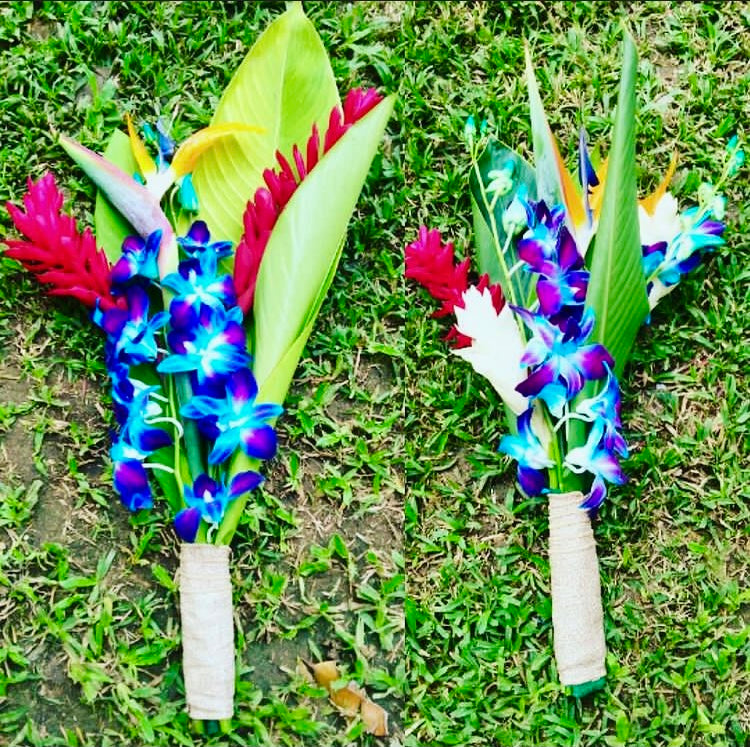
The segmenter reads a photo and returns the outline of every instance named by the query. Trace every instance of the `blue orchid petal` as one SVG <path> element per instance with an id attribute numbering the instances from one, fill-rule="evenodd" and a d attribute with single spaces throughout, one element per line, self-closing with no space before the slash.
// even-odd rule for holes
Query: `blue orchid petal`
<path id="1" fill-rule="evenodd" d="M 243 430 L 241 437 L 241 443 L 243 450 L 247 455 L 258 459 L 267 460 L 271 459 L 275 455 L 277 448 L 277 440 L 275 431 L 271 426 L 265 425 L 258 428 Z"/>
<path id="2" fill-rule="evenodd" d="M 263 476 L 256 472 L 252 471 L 247 471 L 238 474 L 233 478 L 229 486 L 229 495 L 235 497 L 254 490 L 261 485 L 264 480 Z"/>
<path id="3" fill-rule="evenodd" d="M 174 523 L 175 529 L 179 537 L 184 541 L 190 543 L 194 542 L 201 522 L 201 513 L 199 509 L 195 507 L 191 507 L 180 510 L 176 515 L 174 519 Z"/>
<path id="4" fill-rule="evenodd" d="M 212 449 L 208 457 L 208 462 L 213 465 L 221 463 L 227 460 L 235 450 L 239 444 L 240 440 L 240 435 L 235 428 L 227 431 L 221 432 L 216 440 Z"/>

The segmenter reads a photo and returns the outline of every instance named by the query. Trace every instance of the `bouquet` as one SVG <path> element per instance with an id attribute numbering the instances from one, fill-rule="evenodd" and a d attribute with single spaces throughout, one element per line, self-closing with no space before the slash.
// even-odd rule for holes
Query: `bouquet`
<path id="1" fill-rule="evenodd" d="M 276 422 L 292 377 L 341 256 L 346 229 L 394 103 L 373 90 L 352 89 L 341 104 L 325 48 L 298 2 L 293 4 L 257 40 L 222 96 L 210 124 L 176 147 L 163 120 L 143 125 L 140 134 L 127 114 L 127 134 L 115 131 L 102 157 L 63 135 L 59 143 L 98 187 L 94 231 L 78 229 L 74 218 L 63 212 L 63 196 L 51 173 L 29 183 L 22 207 L 8 203 L 8 211 L 22 239 L 6 239 L 6 255 L 17 260 L 55 295 L 74 297 L 91 309 L 91 318 L 105 335 L 105 355 L 116 425 L 111 451 L 114 489 L 130 511 L 152 510 L 158 498 L 165 503 L 181 545 L 179 578 L 184 672 L 188 713 L 193 719 L 217 721 L 228 730 L 235 684 L 232 603 L 229 563 L 230 544 L 248 500 L 263 481 L 261 467 L 277 452 Z"/>
<path id="2" fill-rule="evenodd" d="M 726 166 L 716 185 L 703 184 L 698 193 L 698 205 L 682 210 L 668 188 L 676 166 L 675 158 L 656 192 L 638 201 L 636 189 L 635 126 L 636 51 L 631 37 L 625 36 L 621 80 L 609 158 L 598 163 L 588 152 L 585 130 L 580 133 L 577 183 L 567 170 L 546 119 L 528 50 L 526 64 L 535 165 L 529 165 L 518 153 L 499 144 L 470 118 L 464 131 L 471 157 L 470 185 L 477 263 L 482 274 L 470 283 L 470 258 L 457 262 L 452 244 L 424 225 L 405 251 L 405 276 L 419 282 L 441 305 L 433 316 L 452 316 L 454 323 L 446 337 L 456 355 L 467 361 L 492 384 L 504 403 L 509 434 L 502 438 L 498 450 L 516 460 L 518 485 L 527 496 L 547 496 L 549 508 L 549 545 L 555 657 L 561 682 L 580 696 L 601 688 L 605 681 L 605 644 L 598 564 L 591 521 L 604 502 L 610 485 L 619 486 L 627 480 L 620 463 L 629 453 L 622 429 L 619 382 L 639 327 L 650 318 L 650 311 L 709 253 L 723 244 L 725 200 L 720 191 L 725 180 L 737 173 L 745 159 L 735 136 L 728 144 Z"/>

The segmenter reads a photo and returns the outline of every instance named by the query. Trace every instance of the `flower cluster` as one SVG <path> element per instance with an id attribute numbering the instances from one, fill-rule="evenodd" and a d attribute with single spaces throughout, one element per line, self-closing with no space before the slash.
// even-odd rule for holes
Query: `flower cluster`
<path id="1" fill-rule="evenodd" d="M 643 258 L 642 264 L 647 283 L 649 303 L 651 309 L 678 284 L 683 276 L 699 265 L 705 254 L 724 244 L 723 235 L 726 227 L 723 221 L 726 208 L 726 199 L 719 190 L 724 181 L 737 175 L 745 160 L 744 152 L 739 146 L 738 137 L 734 136 L 729 142 L 726 149 L 727 155 L 724 171 L 716 186 L 703 182 L 698 191 L 698 204 L 681 212 L 675 197 L 664 189 L 655 201 L 642 201 L 639 207 L 639 224 Z"/>
<path id="2" fill-rule="evenodd" d="M 15 227 L 27 240 L 3 240 L 7 247 L 6 256 L 18 260 L 26 269 L 35 274 L 40 282 L 52 285 L 49 294 L 74 297 L 90 307 L 98 305 L 105 310 L 124 305 L 124 300 L 113 295 L 109 263 L 103 250 L 99 249 L 90 228 L 80 233 L 72 216 L 62 214 L 63 197 L 52 174 L 48 173 L 35 182 L 28 180 L 28 192 L 23 198 L 25 211 L 9 202 L 6 206 Z"/>
<path id="3" fill-rule="evenodd" d="M 251 457 L 261 460 L 273 458 L 276 450 L 276 434 L 269 422 L 282 412 L 278 405 L 256 403 L 257 385 L 249 367 L 251 359 L 247 351 L 245 334 L 232 278 L 219 272 L 218 260 L 232 252 L 229 242 L 212 242 L 205 222 L 194 222 L 186 236 L 178 240 L 185 256 L 176 271 L 158 281 L 157 259 L 162 235 L 157 230 L 146 238 L 128 237 L 123 244 L 123 254 L 113 269 L 113 291 L 125 300 L 124 308 L 95 309 L 93 319 L 107 334 L 106 357 L 119 431 L 112 445 L 115 487 L 125 505 L 132 511 L 153 506 L 146 467 L 165 468 L 146 461 L 154 452 L 173 443 L 172 435 L 158 424 L 172 424 L 176 439 L 186 438 L 181 424 L 172 416 L 163 414 L 161 403 L 169 401 L 160 394 L 161 387 L 145 385 L 135 367 L 155 362 L 158 374 L 184 377 L 181 391 L 190 393 L 180 410 L 180 416 L 196 420 L 199 431 L 212 442 L 208 457 L 209 469 L 216 469 L 239 448 Z M 193 474 L 193 486 L 184 486 L 184 507 L 175 518 L 176 531 L 187 542 L 195 539 L 201 520 L 214 525 L 220 521 L 230 501 L 260 485 L 262 478 L 257 472 L 247 471 L 234 476 L 228 486 L 206 474 Z M 149 290 L 158 286 L 172 295 L 168 310 L 149 315 Z M 166 332 L 167 352 L 162 339 Z"/>
<path id="4" fill-rule="evenodd" d="M 336 106 L 331 112 L 327 129 L 324 136 L 322 151 L 318 127 L 314 125 L 306 146 L 304 155 L 295 144 L 292 155 L 294 168 L 280 152 L 276 153 L 278 170 L 266 169 L 263 174 L 266 187 L 260 187 L 248 203 L 243 216 L 244 232 L 236 250 L 234 272 L 234 280 L 238 295 L 238 304 L 245 313 L 252 307 L 260 264 L 272 231 L 282 211 L 300 184 L 324 154 L 328 152 L 351 127 L 377 105 L 382 99 L 375 89 L 364 90 L 356 88 L 349 91 L 342 108 Z"/>
<path id="5" fill-rule="evenodd" d="M 187 236 L 178 240 L 187 256 L 179 263 L 178 270 L 162 279 L 162 286 L 174 292 L 169 308 L 170 331 L 167 336 L 168 346 L 172 352 L 157 365 L 158 373 L 188 376 L 192 396 L 182 404 L 180 415 L 197 421 L 199 431 L 213 443 L 208 456 L 208 464 L 212 467 L 225 463 L 238 448 L 257 460 L 271 459 L 276 453 L 276 434 L 269 422 L 283 411 L 277 404 L 256 404 L 258 388 L 250 367 L 251 359 L 247 351 L 242 310 L 236 305 L 237 299 L 231 276 L 219 274 L 218 259 L 231 250 L 227 242 L 211 242 L 207 226 L 200 221 L 193 224 Z M 257 472 L 244 472 L 236 475 L 227 489 L 207 475 L 194 476 L 192 492 L 186 489 L 185 500 L 187 507 L 178 513 L 174 523 L 183 540 L 194 541 L 200 521 L 197 517 L 213 525 L 219 522 L 229 501 L 258 486 L 263 479 Z"/>
<path id="6" fill-rule="evenodd" d="M 548 208 L 542 201 L 527 205 L 528 229 L 518 243 L 518 253 L 527 271 L 537 275 L 538 312 L 518 307 L 512 309 L 531 334 L 520 362 L 530 373 L 515 389 L 529 400 L 529 408 L 518 417 L 518 434 L 502 438 L 500 450 L 518 461 L 518 480 L 523 490 L 530 495 L 563 488 L 562 468 L 574 473 L 588 473 L 594 478 L 583 507 L 596 511 L 606 495 L 606 482 L 620 484 L 626 481 L 616 456 L 627 456 L 624 440 L 617 429 L 621 426 L 619 414 L 619 387 L 612 371 L 614 360 L 603 345 L 588 342 L 595 324 L 593 312 L 584 306 L 589 277 L 572 236 L 565 224 L 565 210 L 561 207 Z M 571 418 L 592 423 L 586 445 L 572 449 L 556 462 L 549 453 L 564 454 L 559 427 Z M 595 397 L 576 403 L 587 382 L 606 379 L 605 388 Z M 544 404 L 558 426 L 550 429 L 549 418 L 540 418 L 535 430 L 533 416 L 537 399 Z"/>
<path id="7" fill-rule="evenodd" d="M 441 302 L 441 307 L 431 315 L 436 318 L 456 313 L 456 309 L 466 309 L 466 295 L 472 288 L 472 295 L 479 294 L 489 298 L 496 317 L 504 310 L 505 300 L 499 284 L 490 284 L 488 275 L 482 275 L 474 285 L 469 284 L 470 259 L 466 258 L 460 262 L 456 262 L 453 242 L 443 242 L 439 231 L 435 229 L 430 230 L 425 226 L 421 226 L 416 240 L 405 247 L 405 277 L 414 280 L 423 286 L 433 298 Z M 446 339 L 453 342 L 455 348 L 464 348 L 472 345 L 472 336 L 462 333 L 455 324 L 449 332 Z"/>
<path id="8" fill-rule="evenodd" d="M 158 450 L 171 444 L 173 439 L 166 430 L 155 425 L 162 420 L 162 409 L 158 402 L 165 399 L 159 394 L 160 386 L 148 386 L 132 372 L 139 365 L 156 361 L 159 351 L 156 335 L 168 323 L 168 315 L 161 311 L 149 318 L 150 302 L 147 287 L 139 282 L 136 275 L 134 282 L 126 287 L 116 285 L 113 289 L 126 299 L 126 309 L 114 308 L 104 311 L 98 304 L 92 315 L 93 320 L 106 334 L 105 361 L 112 386 L 112 395 L 119 432 L 114 438 L 110 453 L 113 463 L 114 486 L 125 506 L 132 511 L 152 507 L 153 501 L 146 470 L 148 457 Z"/>

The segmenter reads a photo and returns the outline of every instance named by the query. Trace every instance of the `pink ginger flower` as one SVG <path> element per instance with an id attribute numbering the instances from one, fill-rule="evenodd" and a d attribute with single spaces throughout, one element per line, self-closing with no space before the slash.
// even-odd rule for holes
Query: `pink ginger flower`
<path id="1" fill-rule="evenodd" d="M 303 154 L 295 144 L 292 154 L 294 168 L 278 150 L 276 154 L 278 165 L 276 170 L 266 169 L 263 176 L 267 187 L 260 187 L 248 203 L 243 216 L 244 232 L 237 247 L 235 256 L 234 279 L 239 305 L 246 314 L 252 306 L 259 269 L 269 238 L 279 216 L 300 184 L 315 166 L 322 155 L 328 152 L 350 127 L 362 118 L 383 99 L 375 89 L 364 90 L 357 88 L 348 93 L 342 108 L 336 106 L 331 112 L 327 129 L 324 136 L 321 154 L 319 129 L 314 125 Z"/>
<path id="2" fill-rule="evenodd" d="M 79 233 L 73 216 L 62 214 L 63 194 L 58 190 L 53 174 L 47 173 L 36 182 L 28 179 L 28 191 L 23 198 L 25 211 L 10 202 L 5 205 L 15 226 L 26 240 L 2 240 L 7 246 L 5 255 L 18 261 L 42 283 L 52 285 L 49 295 L 70 296 L 76 298 L 89 307 L 99 306 L 104 311 L 124 305 L 124 299 L 115 298 L 112 293 L 110 264 L 103 250 L 97 247 L 93 234 L 89 228 Z"/>

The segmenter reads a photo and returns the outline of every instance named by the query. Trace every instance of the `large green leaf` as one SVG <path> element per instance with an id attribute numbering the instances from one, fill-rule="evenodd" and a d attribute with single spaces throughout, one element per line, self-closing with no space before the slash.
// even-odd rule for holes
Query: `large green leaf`
<path id="1" fill-rule="evenodd" d="M 193 182 L 200 201 L 200 215 L 216 237 L 237 242 L 242 234 L 242 216 L 246 203 L 263 183 L 262 171 L 273 166 L 277 149 L 289 159 L 295 143 L 303 150 L 315 122 L 324 133 L 332 107 L 339 105 L 339 97 L 327 54 L 313 26 L 304 14 L 300 3 L 296 3 L 271 24 L 256 42 L 231 81 L 218 105 L 211 123 L 240 122 L 265 128 L 263 134 L 230 138 L 217 144 L 200 158 L 193 174 Z"/>
<path id="2" fill-rule="evenodd" d="M 111 204 L 101 190 L 97 190 L 96 204 L 94 217 L 95 221 L 95 232 L 98 244 L 102 246 L 111 263 L 117 262 L 121 254 L 122 243 L 127 236 L 136 233 L 131 225 Z M 115 130 L 103 154 L 104 158 L 122 169 L 125 173 L 132 174 L 138 170 L 137 164 L 132 152 L 129 139 L 126 134 L 119 130 Z"/>
<path id="3" fill-rule="evenodd" d="M 314 319 L 312 319 L 299 336 L 289 348 L 284 358 L 280 361 L 272 375 L 268 376 L 259 390 L 257 397 L 257 402 L 283 402 L 293 373 L 304 349 L 307 340 L 313 329 Z M 250 496 L 244 495 L 231 502 L 228 507 L 213 540 L 213 544 L 229 544 L 235 532 L 247 502 Z M 257 471 L 260 465 L 259 461 L 250 458 L 239 449 L 232 459 L 230 470 L 232 476 L 244 471 L 250 470 Z"/>
<path id="4" fill-rule="evenodd" d="M 273 372 L 289 382 L 298 361 L 290 361 L 286 370 L 278 372 L 277 367 L 302 331 L 315 315 L 322 301 L 320 290 L 330 278 L 350 218 L 393 107 L 393 97 L 388 97 L 352 127 L 320 161 L 300 185 L 281 214 L 270 237 L 259 272 L 253 312 L 254 326 L 254 372 L 261 387 Z"/>
<path id="5" fill-rule="evenodd" d="M 635 151 L 635 88 L 637 69 L 637 56 L 633 39 L 626 33 L 623 46 L 623 62 L 614 128 L 601 214 L 590 261 L 590 277 L 586 303 L 596 314 L 595 339 L 607 347 L 615 359 L 615 374 L 621 375 L 636 334 L 649 311 L 645 279 L 642 271 L 637 202 Z"/>
<path id="6" fill-rule="evenodd" d="M 535 173 L 531 166 L 515 152 L 491 140 L 477 162 L 478 176 L 476 169 L 471 171 L 470 182 L 474 228 L 474 237 L 480 271 L 488 274 L 492 281 L 500 283 L 506 298 L 513 304 L 527 307 L 534 292 L 534 275 L 521 269 L 511 273 L 518 260 L 515 242 L 506 242 L 507 236 L 503 228 L 502 215 L 521 186 L 526 186 L 529 199 L 536 199 L 536 188 Z M 491 216 L 489 208 L 493 206 L 491 195 L 487 195 L 484 189 L 492 180 L 488 173 L 512 166 L 513 189 L 495 202 Z"/>

